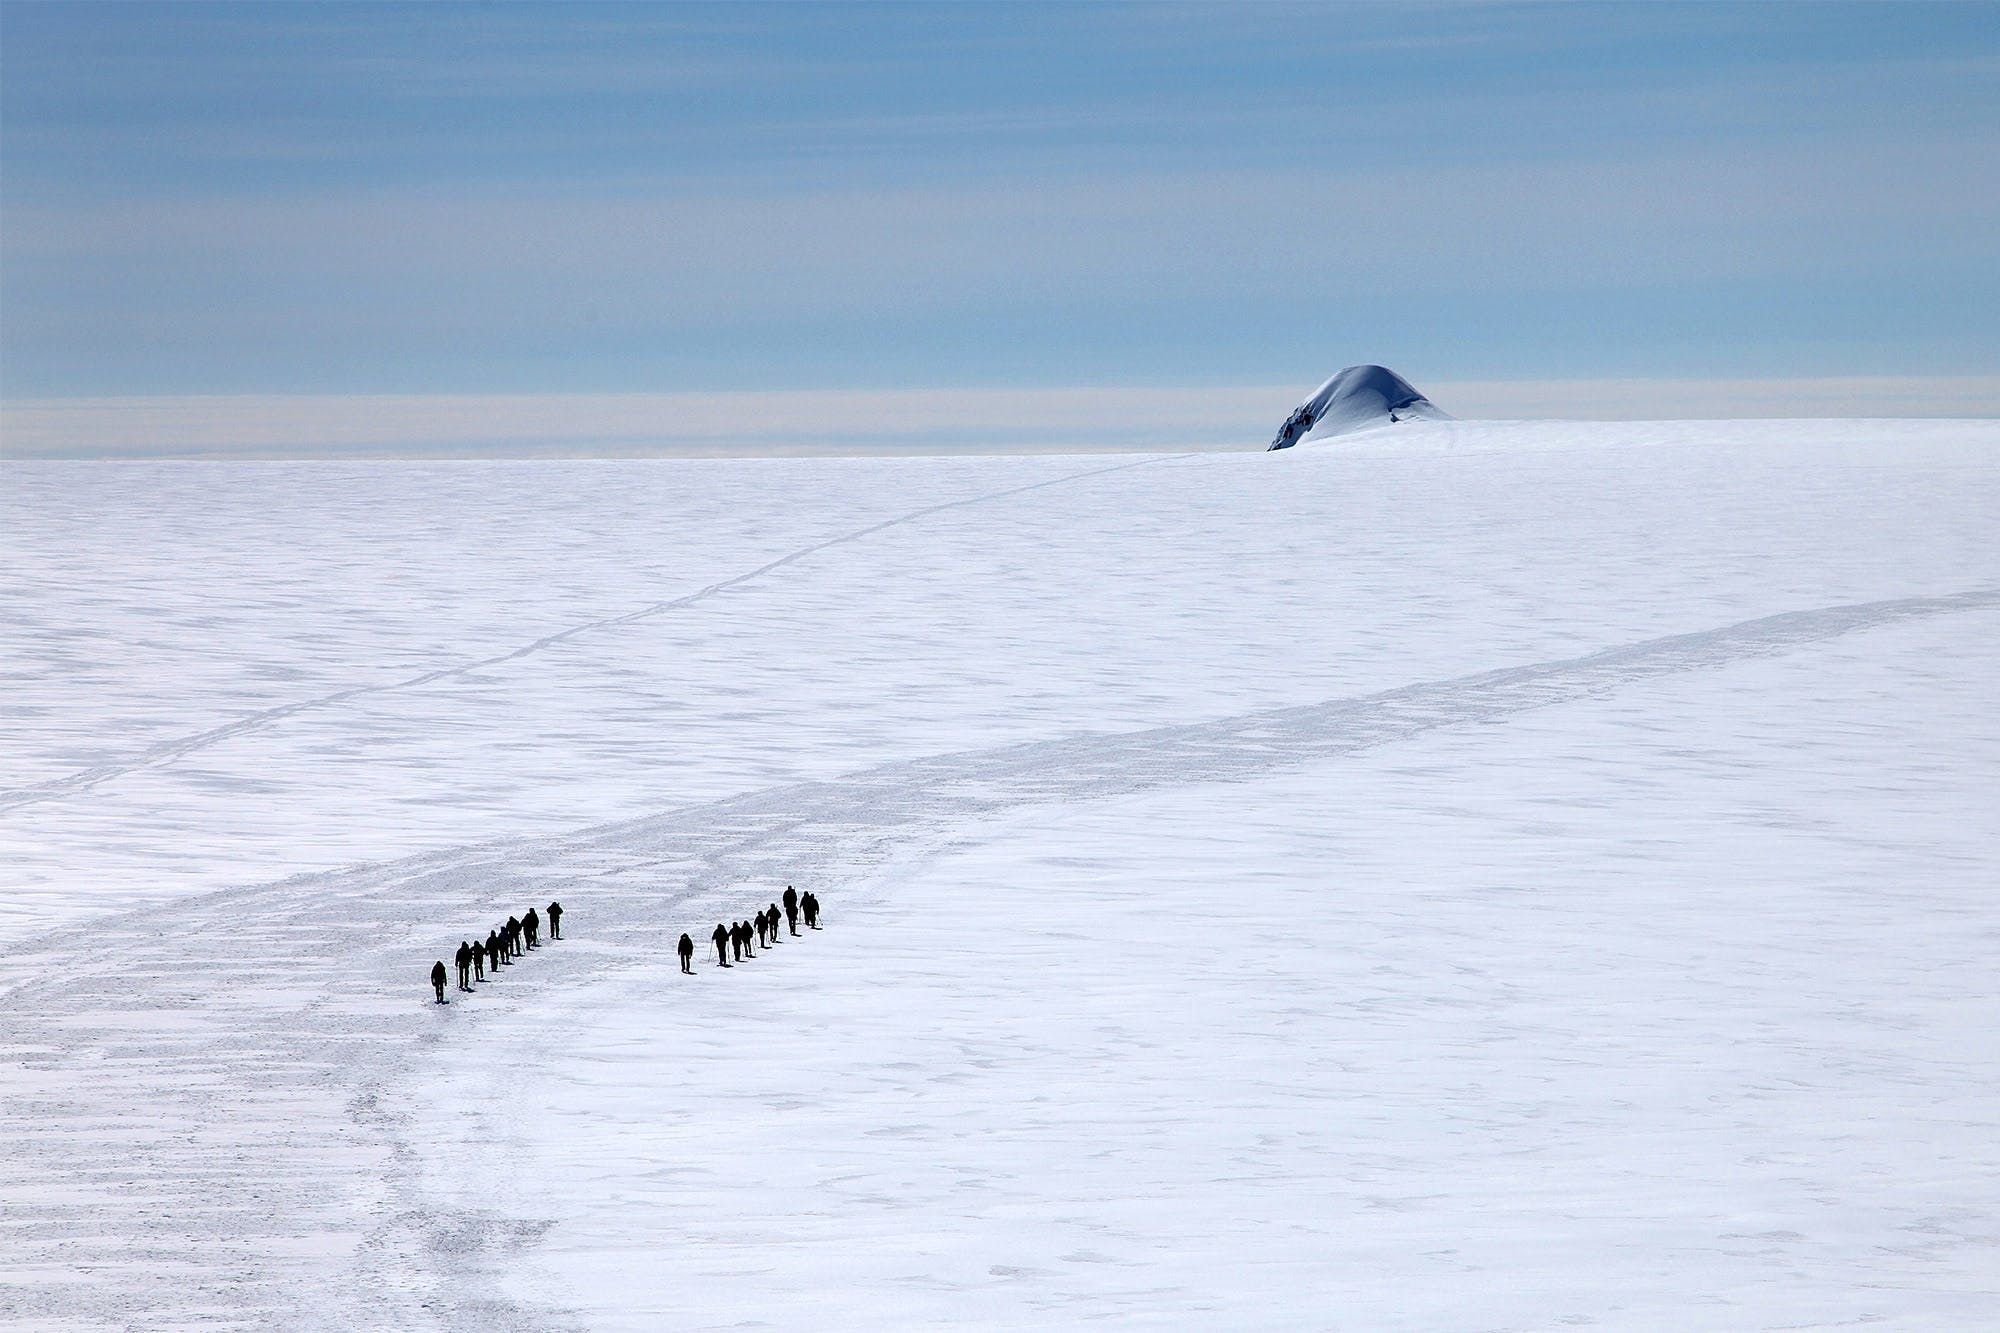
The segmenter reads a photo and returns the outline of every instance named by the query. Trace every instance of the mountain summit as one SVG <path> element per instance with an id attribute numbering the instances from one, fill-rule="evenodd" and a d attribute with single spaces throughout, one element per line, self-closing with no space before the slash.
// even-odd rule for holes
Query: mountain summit
<path id="1" fill-rule="evenodd" d="M 1398 373 L 1379 365 L 1363 364 L 1341 370 L 1291 413 L 1269 448 L 1273 450 L 1406 420 L 1447 420 L 1451 419 Z"/>

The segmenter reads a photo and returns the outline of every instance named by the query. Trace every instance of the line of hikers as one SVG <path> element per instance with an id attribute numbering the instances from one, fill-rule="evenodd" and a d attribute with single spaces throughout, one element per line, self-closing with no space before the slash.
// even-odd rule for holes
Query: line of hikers
<path id="1" fill-rule="evenodd" d="M 813 893 L 798 894 L 789 884 L 782 895 L 782 920 L 779 904 L 774 902 L 751 919 L 730 925 L 718 923 L 710 938 L 717 952 L 719 967 L 732 967 L 731 954 L 738 962 L 755 955 L 755 949 L 779 942 L 781 923 L 793 937 L 798 936 L 801 916 L 809 929 L 820 929 L 820 903 Z M 695 943 L 689 934 L 683 933 L 676 945 L 682 973 L 692 974 Z"/>
<path id="2" fill-rule="evenodd" d="M 802 917 L 807 929 L 820 929 L 820 902 L 811 891 L 801 895 L 789 884 L 778 901 L 757 912 L 753 919 L 717 925 L 711 936 L 721 967 L 755 956 L 756 949 L 778 943 L 782 927 L 796 938 Z M 459 991 L 472 992 L 474 983 L 486 981 L 489 969 L 497 980 L 498 969 L 540 945 L 541 916 L 532 906 L 523 917 L 512 917 L 488 933 L 484 940 L 462 941 L 454 956 Z M 447 1003 L 444 991 L 451 977 L 443 960 L 437 960 L 428 974 L 439 1005 Z M 677 947 L 682 972 L 692 974 L 695 945 L 691 936 L 683 932 Z M 552 939 L 560 939 L 561 903 L 549 903 L 546 918 Z"/>
<path id="3" fill-rule="evenodd" d="M 489 968 L 497 980 L 499 967 L 508 965 L 527 950 L 539 947 L 542 917 L 532 906 L 523 917 L 511 917 L 488 933 L 484 940 L 462 941 L 454 956 L 459 991 L 471 992 L 474 982 L 486 981 Z M 447 1003 L 444 992 L 449 976 L 444 960 L 437 960 L 430 971 L 430 980 L 439 1004 Z M 561 939 L 560 922 L 564 910 L 558 900 L 548 905 L 546 918 L 552 939 Z"/>

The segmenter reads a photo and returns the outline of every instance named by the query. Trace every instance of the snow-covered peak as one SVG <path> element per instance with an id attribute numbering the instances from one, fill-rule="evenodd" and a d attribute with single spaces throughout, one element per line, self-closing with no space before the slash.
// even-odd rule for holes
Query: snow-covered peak
<path id="1" fill-rule="evenodd" d="M 1345 368 L 1327 381 L 1289 416 L 1270 447 L 1274 451 L 1371 427 L 1409 420 L 1450 420 L 1449 415 L 1436 407 L 1423 394 L 1397 373 L 1380 365 L 1366 364 Z"/>

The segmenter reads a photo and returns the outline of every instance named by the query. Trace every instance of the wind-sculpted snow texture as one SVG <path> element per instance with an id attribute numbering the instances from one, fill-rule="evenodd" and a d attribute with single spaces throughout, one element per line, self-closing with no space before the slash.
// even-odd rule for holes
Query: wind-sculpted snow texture
<path id="1" fill-rule="evenodd" d="M 246 468 L 234 501 L 214 470 L 29 468 L 5 624 L 22 650 L 7 788 L 41 795 L 0 814 L 10 865 L 24 868 L 2 989 L 0 1318 L 31 1326 L 612 1327 L 1125 1321 L 1508 1326 L 1839 1323 L 1961 1326 L 1992 1301 L 1993 1112 L 1992 983 L 1965 942 L 1992 930 L 1993 827 L 1977 812 L 2000 767 L 1987 690 L 2000 638 L 1994 428 L 1972 423 L 1648 427 L 1417 426 L 1336 452 L 1140 460 L 1117 471 L 1072 459 L 438 468 Z M 821 892 L 829 929 L 730 972 L 677 978 L 667 941 L 770 899 L 788 881 Z M 442 1009 L 421 975 L 476 926 L 560 896 L 566 940 Z M 120 565 L 93 555 L 84 514 L 157 511 Z M 156 747 L 227 727 L 229 704 L 258 725 L 173 754 Z"/>
<path id="2" fill-rule="evenodd" d="M 940 502 L 819 541 L 774 558 L 748 572 L 715 582 L 685 595 L 613 616 L 574 625 L 544 635 L 524 645 L 475 660 L 421 671 L 405 678 L 358 686 L 260 710 L 226 724 L 156 742 L 119 759 L 13 790 L 0 791 L 0 811 L 85 790 L 149 766 L 172 762 L 195 752 L 258 731 L 303 713 L 332 707 L 373 694 L 413 689 L 503 665 L 561 644 L 582 634 L 611 629 L 653 616 L 684 609 L 765 576 L 829 548 L 868 537 L 884 529 L 964 505 L 984 503 L 1081 477 L 1144 465 L 1144 460 L 1093 469 L 958 500 Z"/>
<path id="3" fill-rule="evenodd" d="M 1442 421 L 1450 419 L 1409 382 L 1389 368 L 1371 364 L 1347 367 L 1324 383 L 1289 415 L 1268 449 L 1274 451 L 1384 425 L 1422 421 Z"/>

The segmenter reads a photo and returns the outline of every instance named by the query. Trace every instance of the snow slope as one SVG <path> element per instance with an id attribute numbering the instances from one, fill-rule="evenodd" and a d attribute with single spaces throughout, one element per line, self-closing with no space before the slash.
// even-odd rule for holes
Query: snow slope
<path id="1" fill-rule="evenodd" d="M 10 874 L 1 1121 L 0 1313 L 12 1326 L 655 1327 L 1077 1323 L 1535 1328 L 1588 1319 L 1614 1327 L 1972 1326 L 2000 1293 L 1990 1216 L 2000 1197 L 1992 935 L 2000 657 L 2000 430 L 1989 422 L 1427 423 L 1289 455 L 491 465 L 10 465 L 6 471 L 1 843 Z M 767 900 L 788 880 L 823 892 L 830 928 L 736 971 L 679 979 L 662 942 Z M 573 938 L 446 1010 L 427 1005 L 421 972 L 476 924 L 560 896 Z"/>
<path id="2" fill-rule="evenodd" d="M 1449 726 L 1283 775 L 1025 810 L 963 830 L 957 847 L 895 865 L 840 895 L 829 930 L 756 962 L 757 977 L 676 989 L 637 972 L 576 987 L 548 1010 L 508 1007 L 484 1044 L 448 1047 L 418 1099 L 427 1193 L 474 1212 L 494 1157 L 522 1164 L 512 1183 L 544 1231 L 504 1268 L 467 1264 L 464 1279 L 599 1328 L 641 1328 L 668 1316 L 694 1327 L 1165 1324 L 1187 1327 L 1542 1328 L 1587 1321 L 1622 1328 L 1983 1325 L 2000 1286 L 1989 1212 L 2000 1177 L 1989 934 L 1963 928 L 1969 910 L 1991 922 L 1991 690 L 1964 675 L 1914 701 L 1897 686 L 1976 633 L 2000 668 L 2000 606 L 1982 612 L 1862 631 L 1804 655 L 1715 665 L 1652 682 L 1644 697 L 1583 698 L 1476 728 Z M 1808 735 L 1769 715 L 1779 697 L 1818 719 Z M 503 1093 L 484 1066 L 496 1049 L 520 1061 Z"/>

